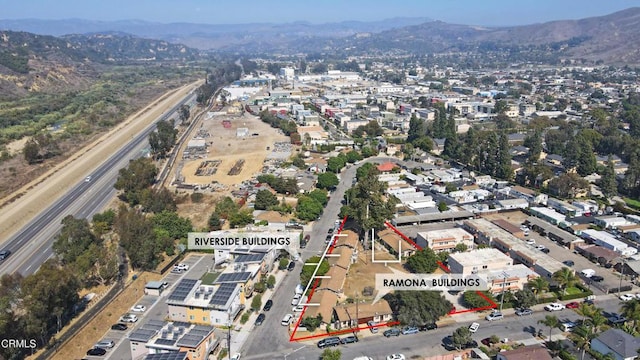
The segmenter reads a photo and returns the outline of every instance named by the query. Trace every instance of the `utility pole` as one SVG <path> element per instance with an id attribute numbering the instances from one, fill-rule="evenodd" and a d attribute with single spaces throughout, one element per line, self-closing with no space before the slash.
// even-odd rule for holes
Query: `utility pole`
<path id="1" fill-rule="evenodd" d="M 501 298 L 500 307 L 500 312 L 502 312 L 504 299 L 505 289 L 506 282 L 508 275 L 506 272 L 502 272 L 503 279 L 502 288 Z"/>
<path id="2" fill-rule="evenodd" d="M 619 262 L 621 268 L 620 271 L 620 278 L 618 292 L 618 296 L 620 296 L 622 284 L 623 276 L 624 278 L 625 263 L 624 259 L 621 259 L 621 262 Z"/>
<path id="3" fill-rule="evenodd" d="M 358 293 L 356 293 L 356 297 L 355 302 L 356 300 L 356 332 L 359 331 L 359 302 Z"/>
<path id="4" fill-rule="evenodd" d="M 232 324 L 231 317 L 231 307 L 228 312 L 228 327 L 227 342 L 228 348 L 227 346 L 228 354 L 228 359 L 231 360 L 231 355 L 232 357 L 231 350 L 231 328 Z"/>

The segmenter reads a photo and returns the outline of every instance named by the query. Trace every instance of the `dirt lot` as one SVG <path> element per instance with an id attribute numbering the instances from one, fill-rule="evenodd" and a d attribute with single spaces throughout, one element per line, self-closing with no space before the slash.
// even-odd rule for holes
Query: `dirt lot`
<path id="1" fill-rule="evenodd" d="M 511 211 L 509 212 L 483 215 L 484 218 L 490 221 L 499 220 L 501 219 L 509 222 L 516 226 L 518 226 L 524 222 L 528 217 L 526 214 L 521 211 Z"/>
<path id="2" fill-rule="evenodd" d="M 360 249 L 357 263 L 351 265 L 344 286 L 344 294 L 346 297 L 355 298 L 357 293 L 359 298 L 363 299 L 362 291 L 366 286 L 375 287 L 375 273 L 391 273 L 390 267 L 400 271 L 405 271 L 400 264 L 395 263 L 393 264 L 389 263 L 385 268 L 385 263 L 371 263 L 371 255 L 370 251 L 363 251 Z M 393 261 L 394 257 L 380 250 L 376 250 L 376 260 L 388 259 Z"/>
<path id="3" fill-rule="evenodd" d="M 274 142 L 288 142 L 290 139 L 256 117 L 247 113 L 242 116 L 216 116 L 202 121 L 202 130 L 207 130 L 211 137 L 204 138 L 209 146 L 207 155 L 205 159 L 185 160 L 181 174 L 184 178 L 185 183 L 192 184 L 208 184 L 214 182 L 218 182 L 225 185 L 235 185 L 249 179 L 261 170 L 265 159 L 270 152 L 267 147 L 273 148 Z M 196 171 L 203 160 L 220 160 L 216 173 L 210 176 L 195 176 Z M 240 173 L 236 175 L 228 175 L 229 171 L 238 160 L 245 160 Z M 241 138 L 236 136 L 237 128 L 249 128 L 249 135 Z M 222 124 L 222 120 L 231 120 L 231 128 L 224 128 Z M 259 136 L 252 136 L 255 132 Z"/>
<path id="4" fill-rule="evenodd" d="M 0 224 L 0 233 L 4 235 L 2 241 L 5 241 L 31 219 L 41 210 L 47 207 L 107 158 L 111 155 L 163 113 L 185 96 L 202 81 L 199 81 L 169 92 L 156 100 L 151 104 L 132 116 L 115 128 L 80 150 L 69 158 L 44 174 L 23 187 L 11 196 L 0 200 L 0 216 L 3 220 Z"/>

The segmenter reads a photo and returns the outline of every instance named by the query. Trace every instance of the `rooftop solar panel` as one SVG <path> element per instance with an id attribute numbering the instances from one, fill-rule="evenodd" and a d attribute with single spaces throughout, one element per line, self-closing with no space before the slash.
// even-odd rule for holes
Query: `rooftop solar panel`
<path id="1" fill-rule="evenodd" d="M 238 255 L 234 260 L 235 263 L 252 262 L 258 262 L 262 260 L 266 254 L 262 253 L 253 253 L 249 254 L 246 254 Z"/>
<path id="2" fill-rule="evenodd" d="M 217 290 L 213 295 L 209 303 L 213 305 L 225 305 L 228 301 L 235 291 L 236 287 L 238 286 L 237 283 L 222 283 Z"/>
<path id="3" fill-rule="evenodd" d="M 224 273 L 219 276 L 214 283 L 237 282 L 243 282 L 247 280 L 248 280 L 252 273 L 248 272 L 235 272 L 231 273 Z"/>
<path id="4" fill-rule="evenodd" d="M 176 343 L 177 340 L 175 339 L 167 339 L 159 338 L 161 339 L 156 339 L 154 343 L 159 345 L 172 346 Z"/>
<path id="5" fill-rule="evenodd" d="M 148 354 L 144 359 L 145 360 L 186 360 L 188 354 L 185 352 L 169 352 L 167 353 Z"/>
<path id="6" fill-rule="evenodd" d="M 193 288 L 196 284 L 198 280 L 192 279 L 183 279 L 177 284 L 175 288 L 169 296 L 168 299 L 174 301 L 184 301 Z"/>
<path id="7" fill-rule="evenodd" d="M 204 339 L 204 336 L 193 335 L 189 333 L 184 336 L 178 340 L 176 344 L 177 346 L 194 348 L 195 347 Z"/>

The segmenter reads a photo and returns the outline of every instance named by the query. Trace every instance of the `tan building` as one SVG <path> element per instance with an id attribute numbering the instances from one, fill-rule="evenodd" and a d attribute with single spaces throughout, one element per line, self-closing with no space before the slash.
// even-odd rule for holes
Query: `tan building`
<path id="1" fill-rule="evenodd" d="M 481 272 L 500 271 L 507 269 L 513 265 L 513 260 L 508 256 L 496 249 L 490 248 L 486 248 L 462 253 L 454 253 L 449 256 L 448 264 L 452 273 L 467 275 L 476 274 Z"/>
<path id="2" fill-rule="evenodd" d="M 489 291 L 497 295 L 503 291 L 511 291 L 513 292 L 524 289 L 524 286 L 530 281 L 539 276 L 539 275 L 524 265 L 520 264 L 516 264 L 509 268 L 499 271 L 492 271 L 486 274 L 483 274 L 489 286 Z"/>
<path id="3" fill-rule="evenodd" d="M 416 252 L 416 248 L 411 244 L 405 240 L 399 235 L 390 229 L 386 229 L 377 233 L 378 238 L 383 244 L 391 253 L 395 255 L 400 254 L 402 258 L 406 258 L 412 255 Z"/>
<path id="4" fill-rule="evenodd" d="M 391 321 L 393 317 L 393 313 L 388 303 L 384 300 L 380 300 L 374 304 L 369 303 L 349 304 L 337 306 L 334 309 L 334 317 L 336 321 L 337 329 L 356 327 L 361 324 L 365 324 L 370 321 L 381 323 Z"/>
<path id="5" fill-rule="evenodd" d="M 150 320 L 130 333 L 128 337 L 130 343 L 131 359 L 136 360 L 141 360 L 150 354 L 173 353 L 186 353 L 189 360 L 203 360 L 208 359 L 210 354 L 214 351 L 219 344 L 220 340 L 215 336 L 214 327 L 202 325 L 197 325 L 181 322 L 167 322 L 159 320 Z"/>
<path id="6" fill-rule="evenodd" d="M 417 235 L 418 242 L 422 241 L 426 242 L 427 246 L 435 252 L 443 252 L 441 251 L 451 252 L 458 244 L 464 244 L 469 249 L 473 248 L 474 240 L 473 235 L 460 228 L 453 228 L 453 229 L 431 230 L 433 231 L 419 232 Z"/>

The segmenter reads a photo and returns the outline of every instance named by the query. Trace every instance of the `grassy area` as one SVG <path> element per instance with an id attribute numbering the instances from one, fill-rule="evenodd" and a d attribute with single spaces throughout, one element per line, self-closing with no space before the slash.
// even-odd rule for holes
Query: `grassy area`
<path id="1" fill-rule="evenodd" d="M 638 210 L 640 210 L 640 201 L 635 199 L 627 198 L 625 196 L 624 200 L 625 202 L 628 206 Z"/>
<path id="2" fill-rule="evenodd" d="M 213 283 L 217 278 L 220 274 L 221 273 L 213 272 L 206 272 L 201 278 L 202 284 L 205 285 L 212 285 Z"/>
<path id="3" fill-rule="evenodd" d="M 582 289 L 575 287 L 570 287 L 566 289 L 566 295 L 573 295 L 582 293 L 583 291 Z"/>

